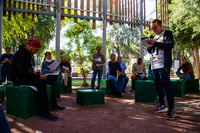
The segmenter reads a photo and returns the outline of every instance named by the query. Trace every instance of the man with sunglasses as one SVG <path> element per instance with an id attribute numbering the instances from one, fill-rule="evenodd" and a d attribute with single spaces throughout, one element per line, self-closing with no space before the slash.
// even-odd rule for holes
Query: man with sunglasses
<path id="1" fill-rule="evenodd" d="M 98 46 L 96 48 L 97 53 L 93 54 L 92 59 L 92 63 L 93 61 L 92 66 L 92 71 L 93 69 L 92 76 L 91 85 L 91 89 L 94 89 L 95 79 L 96 81 L 96 76 L 98 73 L 98 80 L 97 84 L 96 89 L 99 89 L 100 85 L 103 72 L 103 64 L 105 63 L 105 59 L 104 55 L 101 54 L 101 48 L 102 47 Z"/>
<path id="2" fill-rule="evenodd" d="M 175 119 L 174 104 L 174 99 L 173 90 L 172 86 L 170 82 L 170 70 L 172 63 L 172 50 L 174 43 L 173 39 L 173 35 L 171 31 L 162 29 L 162 23 L 160 20 L 156 19 L 151 22 L 151 27 L 152 31 L 156 34 L 154 38 L 147 41 L 150 45 L 147 49 L 149 53 L 150 53 L 152 57 L 151 64 L 152 75 L 156 86 L 159 98 L 159 103 L 160 105 L 153 111 L 156 112 L 167 112 L 166 117 L 166 119 L 173 120 Z M 164 95 L 164 90 L 165 88 L 166 97 L 168 105 L 168 109 L 165 103 L 164 99 L 165 93 Z"/>

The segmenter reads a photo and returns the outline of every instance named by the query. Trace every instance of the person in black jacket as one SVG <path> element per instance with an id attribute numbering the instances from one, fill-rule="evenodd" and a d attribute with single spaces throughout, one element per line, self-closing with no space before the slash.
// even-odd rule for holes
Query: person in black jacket
<path id="1" fill-rule="evenodd" d="M 156 19 L 151 22 L 151 27 L 152 31 L 156 34 L 154 38 L 147 41 L 150 45 L 147 49 L 149 53 L 150 53 L 152 57 L 151 64 L 152 75 L 156 86 L 159 98 L 159 101 L 160 105 L 153 111 L 156 112 L 167 112 L 166 117 L 166 119 L 170 119 L 171 120 L 175 119 L 174 104 L 174 99 L 173 90 L 172 86 L 170 82 L 170 70 L 172 63 L 172 50 L 174 43 L 173 39 L 173 35 L 171 31 L 162 29 L 162 23 L 160 20 Z M 166 97 L 168 105 L 168 109 L 165 103 L 165 99 L 164 101 L 165 93 L 164 95 L 164 90 L 165 88 Z"/>
<path id="2" fill-rule="evenodd" d="M 46 85 L 49 82 L 47 81 L 46 80 L 47 76 L 45 75 L 36 75 L 34 69 L 35 64 L 34 61 L 34 54 L 36 54 L 39 49 L 40 49 L 41 45 L 39 40 L 34 39 L 32 40 L 28 40 L 28 44 L 24 46 L 23 45 L 19 47 L 19 50 L 14 54 L 11 66 L 10 78 L 9 80 L 13 81 L 15 85 L 32 85 L 36 87 L 37 87 L 38 93 L 39 103 L 41 115 L 41 117 L 39 118 L 51 121 L 54 121 L 58 119 L 59 118 L 53 115 L 49 112 L 49 108 L 47 92 Z M 57 99 L 52 99 L 52 101 L 55 101 L 56 105 L 51 109 L 56 110 L 60 110 L 64 108 L 59 106 L 58 107 L 56 100 Z"/>
<path id="3" fill-rule="evenodd" d="M 107 76 L 108 80 L 111 80 L 111 82 L 113 85 L 116 91 L 118 96 L 121 97 L 121 93 L 123 90 L 125 83 L 125 77 L 122 73 L 122 70 L 120 65 L 116 60 L 116 56 L 115 54 L 111 54 L 110 56 L 111 62 L 110 60 L 107 64 Z"/>

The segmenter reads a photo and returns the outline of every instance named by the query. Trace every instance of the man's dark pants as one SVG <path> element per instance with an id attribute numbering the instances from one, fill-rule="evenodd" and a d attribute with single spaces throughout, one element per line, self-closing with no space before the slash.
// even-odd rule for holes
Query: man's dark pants
<path id="1" fill-rule="evenodd" d="M 155 83 L 155 87 L 156 86 L 159 98 L 159 101 L 160 105 L 165 105 L 164 96 L 165 96 L 164 94 L 164 90 L 165 88 L 166 97 L 169 109 L 170 110 L 174 108 L 174 99 L 173 90 L 170 80 L 170 68 L 161 68 L 163 69 L 152 70 L 152 75 Z"/>
<path id="2" fill-rule="evenodd" d="M 47 92 L 46 85 L 49 84 L 52 86 L 51 105 L 53 107 L 57 106 L 56 97 L 56 90 L 54 88 L 54 82 L 57 76 L 47 76 L 47 79 L 46 80 L 34 79 L 19 79 L 15 81 L 15 84 L 18 85 L 31 85 L 37 87 L 38 91 L 38 95 L 39 103 L 41 114 L 49 113 L 49 108 Z"/>

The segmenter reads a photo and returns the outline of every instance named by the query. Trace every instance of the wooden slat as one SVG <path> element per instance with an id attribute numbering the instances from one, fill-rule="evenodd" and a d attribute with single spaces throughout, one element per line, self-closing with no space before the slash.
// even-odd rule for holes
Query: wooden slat
<path id="1" fill-rule="evenodd" d="M 136 18 L 138 19 L 138 0 L 136 0 Z M 137 20 L 136 20 L 137 23 L 139 21 Z"/>
<path id="2" fill-rule="evenodd" d="M 167 2 L 167 24 L 169 27 L 169 18 L 168 5 L 168 0 Z"/>
<path id="3" fill-rule="evenodd" d="M 16 3 L 16 1 L 14 1 L 13 8 L 17 8 Z M 13 12 L 13 15 L 16 15 L 16 12 Z"/>
<path id="4" fill-rule="evenodd" d="M 160 0 L 160 12 L 161 22 L 162 20 L 162 0 Z"/>
<path id="5" fill-rule="evenodd" d="M 144 24 L 146 23 L 146 9 L 145 11 L 146 7 L 145 8 L 146 4 L 145 6 L 145 0 L 144 1 L 144 10 L 143 8 L 144 12 Z M 144 25 L 144 30 L 146 26 Z"/>
<path id="6" fill-rule="evenodd" d="M 121 3 L 122 5 L 121 0 L 119 0 L 119 17 L 120 15 L 119 20 L 122 20 L 122 15 L 121 10 L 122 12 L 121 7 L 122 9 Z M 122 24 L 120 23 L 119 23 L 120 25 Z"/>
<path id="7" fill-rule="evenodd" d="M 30 10 L 30 3 L 28 3 L 28 10 Z M 30 15 L 30 13 L 26 13 L 29 15 Z M 29 0 L 28 0 L 29 2 L 31 1 Z"/>
<path id="8" fill-rule="evenodd" d="M 112 4 L 112 0 L 108 0 L 110 1 L 110 12 L 111 16 L 110 14 L 110 19 L 112 19 L 112 9 L 113 11 Z M 114 23 L 110 22 L 110 26 L 111 25 Z"/>
<path id="9" fill-rule="evenodd" d="M 45 6 L 41 5 L 41 11 L 44 11 L 44 7 Z M 44 0 L 41 0 L 41 3 L 44 3 Z M 56 1 L 57 0 L 55 0 L 55 1 Z"/>
<path id="10" fill-rule="evenodd" d="M 62 7 L 64 7 L 64 0 L 61 0 L 61 10 L 61 14 L 64 14 L 65 9 L 63 8 Z M 61 19 L 64 20 L 64 16 L 61 16 Z"/>
<path id="11" fill-rule="evenodd" d="M 103 12 L 102 11 L 101 7 L 102 9 L 102 0 L 99 0 L 99 8 L 98 6 L 99 13 Z M 99 16 L 101 19 L 101 15 L 100 13 Z"/>
<path id="12" fill-rule="evenodd" d="M 93 11 L 96 11 L 96 0 L 93 0 Z M 96 20 L 93 20 L 93 29 L 96 29 Z M 93 17 L 96 17 L 96 13 L 93 13 Z"/>
<path id="13" fill-rule="evenodd" d="M 122 0 L 122 20 L 124 20 L 124 0 Z"/>
<path id="14" fill-rule="evenodd" d="M 135 20 L 136 15 L 135 12 L 136 14 L 135 9 L 136 3 L 135 5 L 135 0 L 133 0 L 133 16 L 134 18 L 133 22 L 137 22 Z M 134 27 L 135 29 L 135 25 L 134 23 Z"/>
<path id="15" fill-rule="evenodd" d="M 74 6 L 75 10 L 74 11 L 74 15 L 77 15 L 77 10 L 76 10 L 78 7 L 78 0 L 74 0 Z M 74 18 L 74 22 L 76 23 L 77 22 L 77 18 Z"/>
<path id="16" fill-rule="evenodd" d="M 84 10 L 84 0 L 81 0 L 80 8 L 83 10 Z M 84 15 L 84 11 L 81 11 L 81 15 L 83 16 Z"/>
<path id="17" fill-rule="evenodd" d="M 128 21 L 130 21 L 130 17 L 129 19 L 130 15 L 130 8 L 129 10 L 130 4 L 130 0 L 128 0 L 128 11 L 127 9 L 128 17 Z M 130 24 L 129 23 L 129 25 L 130 25 Z"/>
<path id="18" fill-rule="evenodd" d="M 8 11 L 8 19 L 10 22 L 11 18 L 11 11 Z M 12 7 L 11 2 L 11 0 L 9 0 L 9 5 L 8 5 L 10 9 Z"/>
<path id="19" fill-rule="evenodd" d="M 37 5 L 37 11 L 41 10 L 39 9 L 39 5 Z M 37 0 L 37 3 L 41 2 L 39 1 L 41 0 Z M 38 17 L 38 14 L 37 15 Z"/>
<path id="20" fill-rule="evenodd" d="M 54 0 L 54 6 L 55 4 L 54 11 L 56 14 L 56 10 L 57 2 L 58 1 Z M 56 15 L 53 17 L 56 18 Z"/>
<path id="21" fill-rule="evenodd" d="M 127 0 L 125 0 L 125 21 L 127 21 Z"/>
<path id="22" fill-rule="evenodd" d="M 47 8 L 47 12 L 50 12 L 50 6 L 48 5 Z M 50 4 L 51 4 L 51 0 L 47 0 L 47 4 Z"/>
<path id="23" fill-rule="evenodd" d="M 115 0 L 115 15 L 118 15 L 118 0 Z M 118 20 L 118 18 L 119 17 L 115 16 L 115 20 Z"/>
<path id="24" fill-rule="evenodd" d="M 23 8 L 25 11 L 26 7 L 26 3 L 23 3 Z M 27 14 L 23 13 L 23 19 L 25 19 L 25 15 Z"/>
<path id="25" fill-rule="evenodd" d="M 130 1 L 131 5 L 131 22 L 133 22 L 133 0 Z M 131 29 L 133 29 L 133 25 L 131 23 Z"/>
<path id="26" fill-rule="evenodd" d="M 157 5 L 157 0 L 155 1 L 156 7 L 156 19 L 158 18 L 158 14 L 157 16 L 158 12 Z"/>
<path id="27" fill-rule="evenodd" d="M 32 9 L 34 12 L 35 8 L 35 4 L 32 4 Z M 36 14 L 32 14 L 32 21 L 34 21 L 34 15 Z M 32 2 L 35 2 L 35 0 L 32 0 Z"/>
<path id="28" fill-rule="evenodd" d="M 87 10 L 89 11 L 90 9 L 90 0 L 87 0 Z M 88 12 L 87 11 L 87 16 L 90 16 L 90 12 Z"/>
<path id="29" fill-rule="evenodd" d="M 68 0 L 68 2 L 67 7 L 70 8 L 71 8 L 71 0 Z M 71 9 L 69 9 L 68 8 L 67 13 L 71 15 Z"/>

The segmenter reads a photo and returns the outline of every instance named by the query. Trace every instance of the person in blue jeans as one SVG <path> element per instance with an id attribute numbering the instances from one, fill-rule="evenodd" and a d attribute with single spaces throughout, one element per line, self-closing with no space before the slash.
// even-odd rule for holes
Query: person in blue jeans
<path id="1" fill-rule="evenodd" d="M 101 48 L 102 47 L 98 46 L 96 48 L 97 53 L 93 54 L 92 59 L 93 64 L 92 62 L 92 68 L 93 72 L 92 72 L 91 87 L 89 88 L 94 89 L 95 82 L 97 74 L 98 74 L 98 80 L 97 84 L 96 89 L 99 89 L 100 87 L 101 80 L 103 72 L 103 66 L 105 62 L 105 58 L 104 55 L 101 54 Z"/>
<path id="2" fill-rule="evenodd" d="M 129 80 L 128 76 L 126 76 L 125 71 L 127 68 L 126 64 L 123 62 L 122 61 L 122 57 L 120 56 L 117 57 L 117 62 L 119 63 L 122 70 L 123 75 L 124 73 L 125 78 L 125 82 L 123 90 L 124 93 L 126 87 Z"/>
<path id="3" fill-rule="evenodd" d="M 121 66 L 120 66 L 119 62 L 116 61 L 116 56 L 115 54 L 111 54 L 110 56 L 111 62 L 110 60 L 107 64 L 107 76 L 108 80 L 110 80 L 115 89 L 118 96 L 121 97 L 121 92 L 123 91 L 125 83 L 126 78 L 125 76 L 122 72 Z"/>
<path id="4" fill-rule="evenodd" d="M 159 104 L 160 104 L 155 110 L 154 108 L 154 112 L 167 112 L 166 117 L 166 119 L 170 120 L 174 120 L 175 118 L 174 104 L 174 100 L 173 89 L 170 80 L 170 70 L 172 63 L 172 49 L 174 44 L 173 35 L 171 31 L 162 29 L 162 23 L 160 20 L 156 19 L 152 21 L 150 25 L 152 30 L 155 34 L 154 38 L 147 41 L 148 42 L 150 46 L 147 47 L 148 52 L 150 53 L 152 58 L 151 61 L 151 67 L 153 79 L 155 83 L 157 90 L 159 98 Z M 165 103 L 164 97 L 165 98 L 164 90 L 165 88 L 166 97 L 168 105 L 168 109 Z"/>
<path id="5" fill-rule="evenodd" d="M 11 48 L 10 47 L 6 47 L 6 53 L 2 55 L 0 61 L 2 65 L 1 70 L 1 77 L 0 84 L 2 84 L 2 82 L 5 82 L 7 77 L 8 77 L 10 71 L 10 67 L 13 56 L 13 54 L 11 54 Z"/>
<path id="6" fill-rule="evenodd" d="M 5 115 L 2 107 L 0 104 L 0 133 L 11 133 L 11 131 L 7 121 L 5 117 Z"/>
<path id="7" fill-rule="evenodd" d="M 182 79 L 194 79 L 194 74 L 192 64 L 188 62 L 187 61 L 185 57 L 182 57 L 181 60 L 181 65 L 178 69 L 176 73 L 179 78 Z M 183 73 L 180 72 L 182 69 Z"/>

